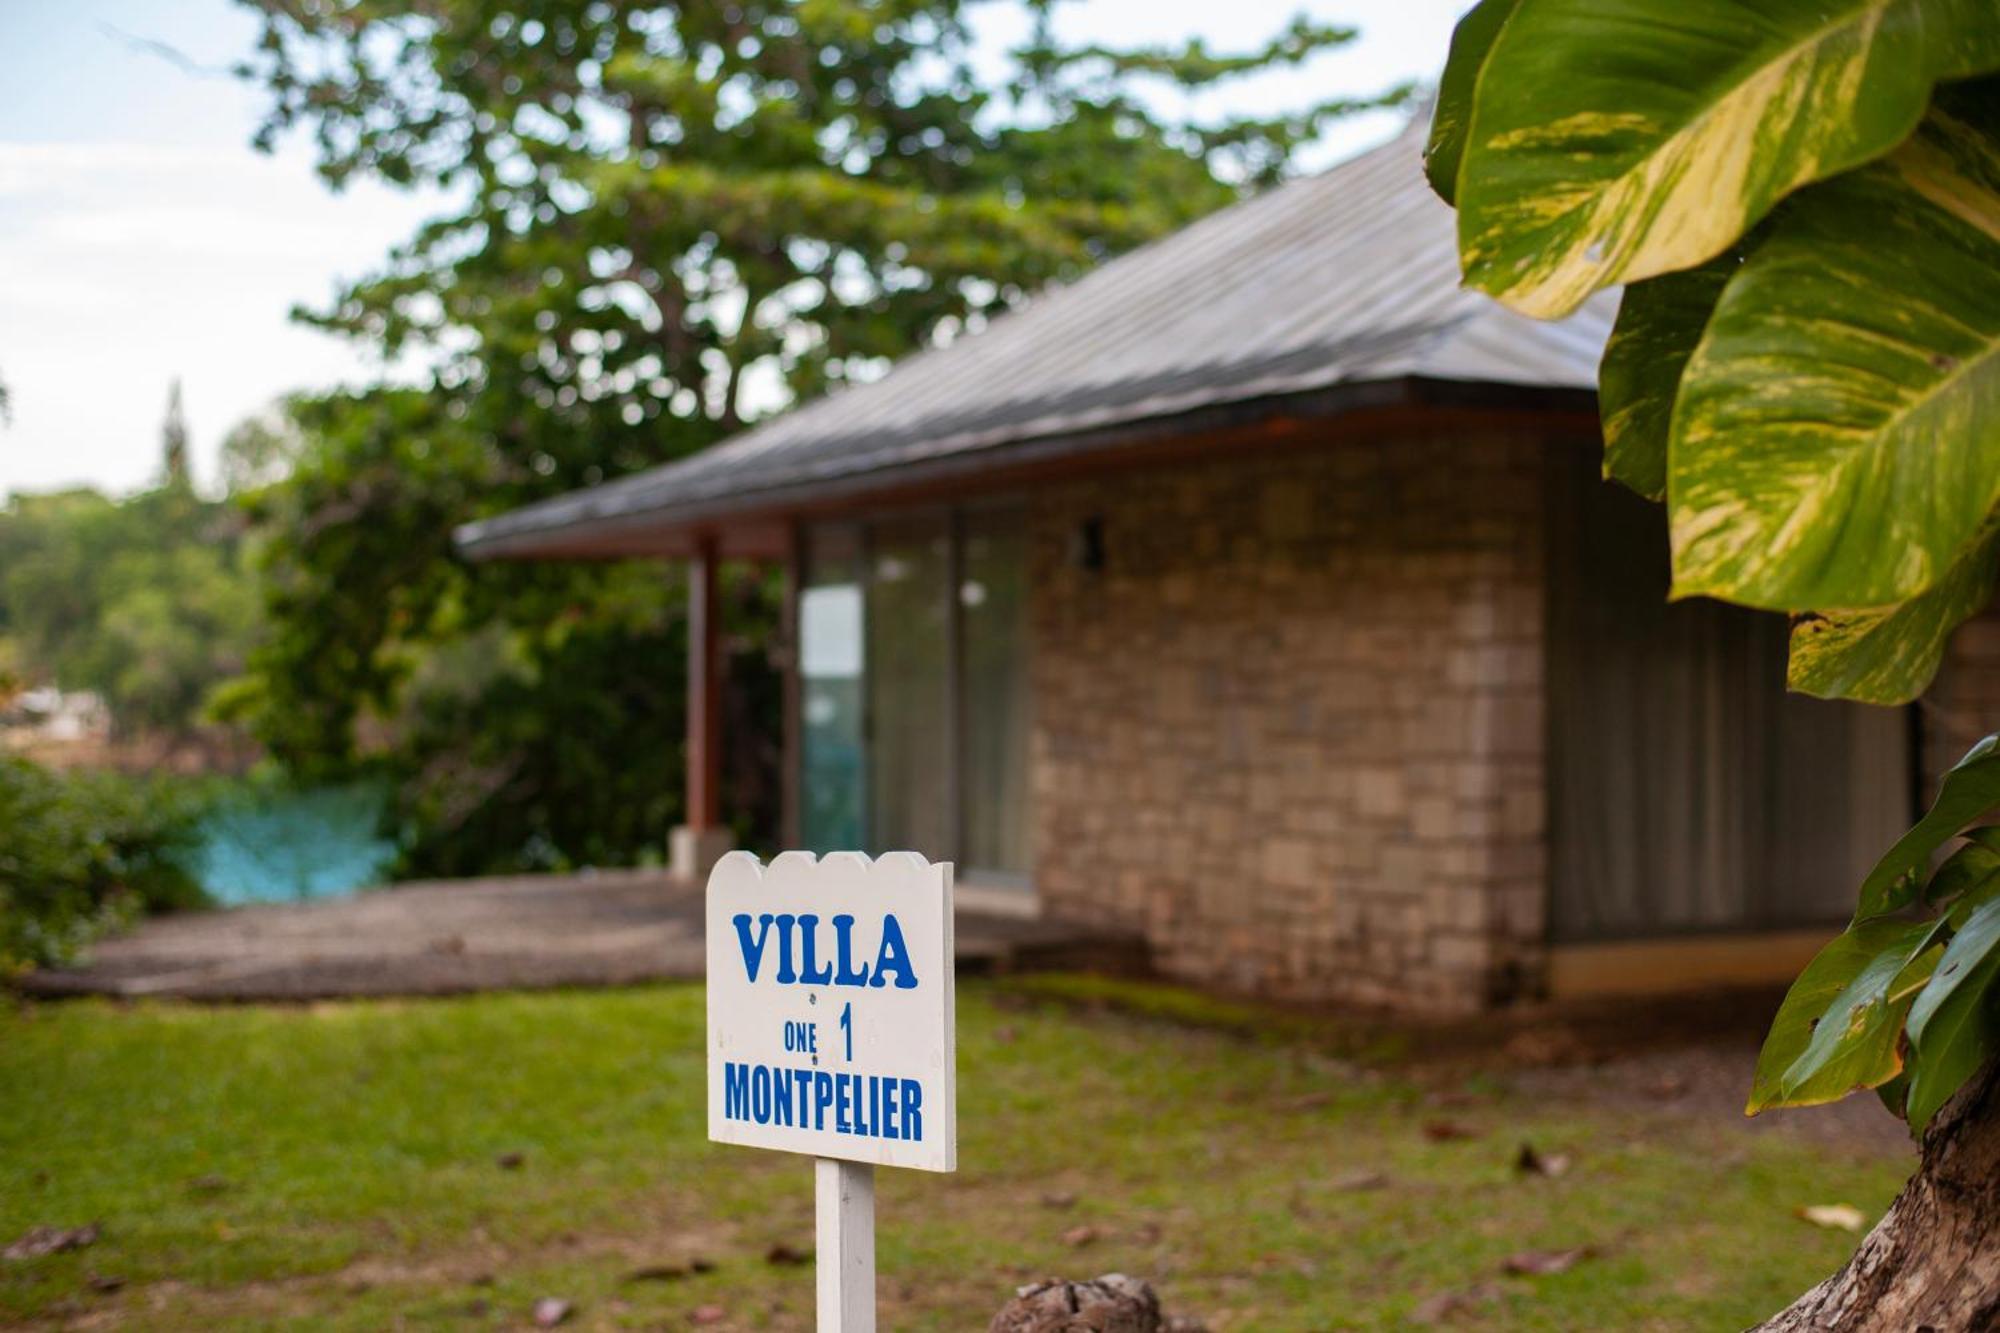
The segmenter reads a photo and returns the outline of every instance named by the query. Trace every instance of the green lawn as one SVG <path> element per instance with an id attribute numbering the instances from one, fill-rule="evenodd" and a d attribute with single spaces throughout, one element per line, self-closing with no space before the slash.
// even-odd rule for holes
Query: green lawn
<path id="1" fill-rule="evenodd" d="M 805 1160 L 704 1142 L 701 990 L 672 987 L 602 993 L 232 1009 L 66 1003 L 0 1010 L 0 1245 L 37 1224 L 104 1226 L 89 1249 L 0 1264 L 0 1322 L 154 1329 L 520 1328 L 540 1296 L 573 1301 L 572 1328 L 811 1328 L 812 1269 L 768 1260 L 773 1247 L 811 1248 L 811 1171 Z M 1733 1328 L 1770 1311 L 1840 1263 L 1854 1238 L 1795 1221 L 1795 1206 L 1843 1200 L 1876 1215 L 1894 1194 L 1906 1164 L 1677 1114 L 1535 1101 L 1472 1075 L 1443 1111 L 1398 1070 L 1365 1072 L 1315 1053 L 1310 1043 L 1076 1008 L 987 984 L 968 984 L 960 994 L 961 1170 L 953 1177 L 883 1172 L 878 1208 L 885 1328 L 979 1329 L 1014 1286 L 1037 1275 L 1125 1271 L 1154 1278 L 1171 1305 L 1223 1331 L 1397 1327 L 1441 1291 L 1475 1293 L 1452 1327 L 1542 1329 Z M 1587 1245 L 1597 1252 L 1558 1276 L 1503 1277 L 1510 1253 Z M 1562 1178 L 1520 1177 L 1512 1164 L 1523 1138 L 1576 1161 Z M 1422 1129 L 1444 1116 L 1476 1136 L 1435 1142 Z M 1378 1188 L 1354 1188 L 1360 1172 L 1382 1173 Z"/>

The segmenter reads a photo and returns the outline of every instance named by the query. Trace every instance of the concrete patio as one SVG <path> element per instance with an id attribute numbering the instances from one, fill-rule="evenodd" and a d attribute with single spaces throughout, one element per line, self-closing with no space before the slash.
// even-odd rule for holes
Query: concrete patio
<path id="1" fill-rule="evenodd" d="M 214 1001 L 303 1000 L 346 997 L 444 995 L 488 990 L 610 986 L 703 976 L 703 899 L 698 885 L 661 871 L 605 871 L 573 875 L 541 875 L 411 883 L 332 900 L 252 907 L 155 919 L 95 945 L 77 967 L 32 973 L 19 983 L 25 991 L 42 996 L 97 994 L 128 998 L 159 996 Z M 955 930 L 960 970 L 1003 971 L 1056 967 L 1141 968 L 1144 951 L 1135 941 L 961 903 Z"/>

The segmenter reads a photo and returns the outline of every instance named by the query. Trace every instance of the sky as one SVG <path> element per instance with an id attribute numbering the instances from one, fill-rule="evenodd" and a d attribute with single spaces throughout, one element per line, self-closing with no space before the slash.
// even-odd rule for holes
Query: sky
<path id="1" fill-rule="evenodd" d="M 291 390 L 367 382 L 384 369 L 357 347 L 289 320 L 295 305 L 323 306 L 345 280 L 364 276 L 440 202 L 361 181 L 334 195 L 313 172 L 309 146 L 294 138 L 266 156 L 248 146 L 261 106 L 256 92 L 223 72 L 253 41 L 255 21 L 230 0 L 0 0 L 0 379 L 12 396 L 12 425 L 0 425 L 0 496 L 82 483 L 126 493 L 154 480 L 170 383 L 181 379 L 196 481 L 213 479 L 220 442 L 230 428 Z M 1405 79 L 1434 79 L 1463 0 L 1077 0 L 1058 12 L 1065 37 L 1130 45 L 1202 37 L 1216 50 L 1246 49 L 1274 33 L 1297 12 L 1360 28 L 1361 40 L 1302 67 L 1204 96 L 1193 104 L 1201 112 L 1278 110 L 1337 93 L 1368 93 Z M 1395 131 L 1400 119 L 1380 114 L 1342 123 L 1304 161 L 1324 166 Z M 1015 30 L 997 17 L 980 30 L 996 50 Z M 186 60 L 169 59 L 148 43 L 167 43 Z"/>

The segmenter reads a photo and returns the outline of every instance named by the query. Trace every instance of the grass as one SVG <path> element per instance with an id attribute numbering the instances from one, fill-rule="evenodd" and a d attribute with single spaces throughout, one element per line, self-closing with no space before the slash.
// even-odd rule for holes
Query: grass
<path id="1" fill-rule="evenodd" d="M 704 1142 L 701 990 L 662 989 L 235 1009 L 64 1003 L 0 1011 L 0 1243 L 37 1224 L 104 1226 L 91 1248 L 0 1265 L 0 1322 L 162 1330 L 523 1328 L 538 1297 L 571 1300 L 573 1329 L 675 1328 L 810 1329 L 812 1269 L 769 1260 L 773 1247 L 811 1249 L 811 1171 L 802 1159 Z M 1155 989 L 1143 1015 L 1075 1005 L 1090 987 L 1043 983 L 1034 991 L 970 983 L 960 993 L 961 1169 L 954 1177 L 882 1172 L 878 1209 L 884 1328 L 979 1329 L 1015 1286 L 1042 1274 L 1138 1273 L 1218 1331 L 1396 1328 L 1439 1292 L 1470 1293 L 1454 1328 L 1737 1328 L 1778 1307 L 1842 1261 L 1854 1238 L 1795 1221 L 1795 1206 L 1844 1200 L 1878 1214 L 1908 1165 L 1680 1114 L 1533 1098 L 1479 1074 L 1440 1111 L 1407 1072 L 1362 1070 L 1289 1033 L 1260 1033 L 1247 1012 Z M 1570 1272 L 1530 1278 L 1500 1275 L 1510 1253 L 1595 1246 Z M 1522 1139 L 1576 1160 L 1559 1179 L 1519 1177 L 1512 1160 Z M 1433 1142 L 1421 1126 L 1444 1115 L 1477 1137 Z M 1381 1188 L 1354 1189 L 1355 1172 L 1381 1172 Z"/>

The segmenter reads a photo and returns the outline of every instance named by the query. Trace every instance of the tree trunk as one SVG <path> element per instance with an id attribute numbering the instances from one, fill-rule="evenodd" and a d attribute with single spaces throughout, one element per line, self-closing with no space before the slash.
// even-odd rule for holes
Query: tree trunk
<path id="1" fill-rule="evenodd" d="M 2000 1328 L 2000 1065 L 1990 1065 L 1939 1112 L 1925 1138 L 1920 1168 L 1885 1215 L 1840 1271 L 1805 1294 L 1792 1306 L 1758 1327 L 1758 1333 L 1977 1333 Z"/>

